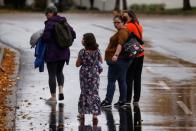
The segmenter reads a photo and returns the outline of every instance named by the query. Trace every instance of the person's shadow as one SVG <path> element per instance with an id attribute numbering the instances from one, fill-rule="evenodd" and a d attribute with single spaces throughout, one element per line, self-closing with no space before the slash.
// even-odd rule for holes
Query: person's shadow
<path id="1" fill-rule="evenodd" d="M 105 114 L 106 115 L 106 119 L 107 123 L 108 131 L 116 131 L 115 121 L 113 117 L 113 115 L 111 109 L 102 109 L 102 110 Z"/>
<path id="2" fill-rule="evenodd" d="M 57 114 L 56 105 L 58 104 L 54 103 L 49 105 L 51 106 L 51 109 L 49 123 L 49 131 L 64 131 L 64 105 L 63 103 L 59 103 L 58 105 L 59 109 L 58 114 L 58 123 L 57 120 Z"/>
<path id="3" fill-rule="evenodd" d="M 89 125 L 79 125 L 78 130 L 79 131 L 101 131 L 101 127 L 98 127 L 94 125 L 93 126 Z"/>
<path id="4" fill-rule="evenodd" d="M 85 119 L 79 119 L 79 123 L 80 123 L 78 127 L 78 131 L 101 131 L 101 127 L 97 126 L 98 122 L 93 122 L 93 125 L 85 125 Z"/>
<path id="5" fill-rule="evenodd" d="M 141 115 L 139 106 L 134 106 L 133 108 L 133 112 L 131 107 L 131 105 L 130 107 L 122 108 L 118 108 L 119 115 L 120 119 L 119 131 L 142 131 Z M 113 119 L 113 114 L 111 110 L 112 109 L 105 109 L 103 110 L 105 113 L 107 122 L 108 130 L 109 131 L 116 131 L 117 129 L 116 125 L 119 125 L 117 124 L 116 124 L 114 118 Z"/>
<path id="6" fill-rule="evenodd" d="M 135 105 L 133 109 L 134 113 L 134 131 L 142 131 L 142 122 L 140 109 L 139 105 L 136 105 L 136 107 Z"/>

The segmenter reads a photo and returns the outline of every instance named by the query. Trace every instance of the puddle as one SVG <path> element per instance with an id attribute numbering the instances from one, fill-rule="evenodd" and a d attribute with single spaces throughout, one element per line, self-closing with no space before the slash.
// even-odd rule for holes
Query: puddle
<path id="1" fill-rule="evenodd" d="M 196 78 L 196 64 L 180 59 L 179 58 L 171 57 L 166 56 L 158 52 L 151 50 L 151 46 L 152 47 L 149 41 L 148 40 L 145 44 L 146 49 L 145 52 L 145 65 L 149 67 L 151 67 L 152 71 L 150 72 L 152 73 L 158 76 L 159 77 L 154 78 L 155 81 L 163 80 L 164 81 L 169 85 L 167 86 L 183 88 L 189 87 L 192 88 L 196 87 L 196 82 L 195 84 Z"/>
<path id="2" fill-rule="evenodd" d="M 164 64 L 166 66 L 172 66 L 176 67 L 180 66 L 181 68 L 181 66 L 188 67 L 196 67 L 196 64 L 188 62 L 189 61 L 185 61 L 181 59 L 172 57 L 165 56 L 155 51 L 151 50 L 146 50 L 145 53 L 145 62 L 149 63 L 158 64 Z"/>

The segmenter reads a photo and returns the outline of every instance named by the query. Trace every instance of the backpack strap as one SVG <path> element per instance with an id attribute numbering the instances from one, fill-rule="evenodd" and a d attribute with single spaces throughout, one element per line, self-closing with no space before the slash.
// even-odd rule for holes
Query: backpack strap
<path id="1" fill-rule="evenodd" d="M 135 23 L 133 23 L 136 27 L 139 33 L 140 37 L 140 39 L 142 39 L 142 35 L 138 27 Z"/>

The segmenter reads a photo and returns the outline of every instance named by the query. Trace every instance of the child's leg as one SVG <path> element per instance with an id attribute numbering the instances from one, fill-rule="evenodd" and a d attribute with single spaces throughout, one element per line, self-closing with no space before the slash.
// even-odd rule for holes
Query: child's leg
<path id="1" fill-rule="evenodd" d="M 93 124 L 94 126 L 98 124 L 98 121 L 97 114 L 93 114 L 93 119 L 92 117 Z"/>
<path id="2" fill-rule="evenodd" d="M 76 116 L 80 119 L 84 119 L 85 117 L 86 116 L 82 113 L 81 113 Z"/>

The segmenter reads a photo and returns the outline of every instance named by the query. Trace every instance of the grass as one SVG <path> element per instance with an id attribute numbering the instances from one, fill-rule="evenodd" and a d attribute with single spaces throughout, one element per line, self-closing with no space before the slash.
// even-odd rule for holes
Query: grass
<path id="1" fill-rule="evenodd" d="M 163 14 L 168 15 L 195 15 L 196 13 L 196 7 L 192 7 L 192 10 L 188 10 L 186 11 L 181 8 L 175 9 L 165 9 L 165 5 L 163 4 L 152 4 L 148 5 L 144 4 L 138 5 L 139 4 L 134 4 L 130 6 L 130 9 L 134 10 L 136 13 L 145 14 L 161 14 L 165 15 Z"/>

